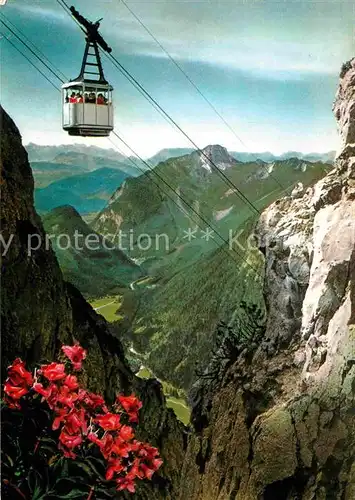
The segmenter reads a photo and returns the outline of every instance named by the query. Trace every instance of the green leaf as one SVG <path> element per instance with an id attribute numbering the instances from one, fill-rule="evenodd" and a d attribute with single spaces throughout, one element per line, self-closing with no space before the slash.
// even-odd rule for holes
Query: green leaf
<path id="1" fill-rule="evenodd" d="M 58 495 L 57 498 L 59 499 L 63 499 L 67 500 L 69 499 L 73 499 L 77 498 L 82 500 L 83 499 L 85 494 L 88 495 L 90 490 L 87 487 L 85 491 L 77 489 L 73 490 L 69 493 L 64 495 Z"/>
<path id="2" fill-rule="evenodd" d="M 58 484 L 61 482 L 67 482 L 71 483 L 71 482 L 76 484 L 80 484 L 82 482 L 82 478 L 80 477 L 68 477 L 66 478 L 62 477 L 55 483 Z"/>
<path id="3" fill-rule="evenodd" d="M 116 492 L 116 489 L 114 488 L 110 488 L 102 486 L 99 486 L 95 488 L 95 492 L 98 493 L 100 493 L 100 500 L 101 500 L 101 497 L 112 499 L 114 496 Z"/>
<path id="4" fill-rule="evenodd" d="M 90 477 L 92 476 L 92 470 L 87 464 L 82 462 L 78 460 L 76 460 L 73 465 L 74 466 L 79 468 L 83 471 Z"/>
<path id="5" fill-rule="evenodd" d="M 57 447 L 57 444 L 55 440 L 51 438 L 47 437 L 42 437 L 40 440 L 41 444 L 42 442 L 45 443 L 49 443 L 53 444 L 53 446 Z"/>
<path id="6" fill-rule="evenodd" d="M 5 458 L 12 468 L 14 465 L 14 463 L 12 459 L 8 454 L 4 453 L 3 452 L 3 456 L 2 460 L 5 460 Z"/>
<path id="7" fill-rule="evenodd" d="M 102 462 L 100 462 L 100 460 L 93 457 L 91 457 L 86 460 L 86 461 L 89 467 L 91 468 L 95 475 L 101 478 L 104 477 L 105 469 Z M 96 467 L 103 468 L 103 472 L 99 472 L 101 471 Z"/>

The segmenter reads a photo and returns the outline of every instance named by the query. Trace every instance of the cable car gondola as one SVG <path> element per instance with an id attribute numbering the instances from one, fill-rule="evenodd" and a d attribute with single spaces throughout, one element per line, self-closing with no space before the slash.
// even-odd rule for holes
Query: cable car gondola
<path id="1" fill-rule="evenodd" d="M 62 93 L 63 111 L 62 115 L 63 125 L 63 129 L 73 136 L 98 137 L 107 137 L 113 129 L 113 109 L 112 94 L 113 88 L 106 80 L 103 71 L 99 50 L 99 46 L 109 54 L 112 50 L 98 32 L 101 19 L 93 24 L 85 18 L 72 6 L 70 9 L 74 18 L 86 29 L 83 29 L 86 35 L 86 45 L 80 73 L 76 79 L 62 85 Z"/>

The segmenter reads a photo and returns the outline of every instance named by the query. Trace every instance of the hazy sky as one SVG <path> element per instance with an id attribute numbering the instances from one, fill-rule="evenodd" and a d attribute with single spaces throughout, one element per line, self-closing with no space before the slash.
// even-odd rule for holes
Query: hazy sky
<path id="1" fill-rule="evenodd" d="M 230 150 L 269 151 L 277 153 L 289 150 L 306 152 L 336 150 L 338 142 L 335 122 L 331 109 L 337 87 L 340 65 L 354 55 L 354 26 L 355 2 L 345 0 L 140 0 L 126 0 L 128 4 L 184 69 L 232 127 L 242 142 L 236 139 L 133 17 L 120 0 L 72 0 L 75 7 L 92 21 L 102 17 L 101 32 L 121 62 L 191 136 L 200 147 L 219 142 Z M 69 137 L 61 128 L 61 95 L 3 39 L 0 43 L 2 64 L 1 83 L 1 102 L 18 124 L 25 143 L 54 144 L 80 142 L 113 147 L 107 139 L 79 139 Z M 0 11 L 24 33 L 68 78 L 75 78 L 79 72 L 84 45 L 82 32 L 55 0 L 9 0 Z M 117 129 L 140 154 L 148 156 L 165 147 L 190 147 L 190 143 L 161 117 L 110 63 L 104 59 L 106 76 L 115 89 L 115 124 Z M 12 34 L 11 41 L 25 51 Z M 0 22 L 2 34 L 9 33 Z"/>

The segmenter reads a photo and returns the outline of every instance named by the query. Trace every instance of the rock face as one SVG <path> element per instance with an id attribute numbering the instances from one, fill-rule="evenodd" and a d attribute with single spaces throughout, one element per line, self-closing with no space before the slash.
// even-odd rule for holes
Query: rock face
<path id="1" fill-rule="evenodd" d="M 263 213 L 257 228 L 261 249 L 265 257 L 265 277 L 264 292 L 268 315 L 265 336 L 257 349 L 242 352 L 212 394 L 206 388 L 201 390 L 202 403 L 193 411 L 193 421 L 197 430 L 190 440 L 184 466 L 179 499 L 205 500 L 348 500 L 355 498 L 355 202 L 355 58 L 344 66 L 334 108 L 343 144 L 333 170 L 313 187 L 303 191 L 301 186 L 289 197 L 277 201 Z"/>
<path id="2" fill-rule="evenodd" d="M 213 167 L 215 164 L 219 169 L 224 170 L 236 165 L 237 161 L 228 153 L 227 149 L 219 145 L 210 145 L 203 149 L 203 154 L 201 153 L 199 154 L 201 166 L 205 168 L 211 172 Z"/>
<path id="3" fill-rule="evenodd" d="M 133 391 L 140 395 L 144 404 L 141 414 L 141 435 L 159 447 L 164 461 L 164 470 L 148 485 L 143 485 L 133 498 L 146 499 L 175 499 L 174 487 L 178 482 L 183 457 L 184 441 L 184 427 L 177 421 L 172 411 L 166 409 L 160 385 L 151 381 L 143 381 L 136 378 L 127 365 L 121 343 L 111 332 L 105 320 L 97 314 L 74 287 L 64 281 L 58 263 L 50 246 L 46 248 L 46 236 L 40 219 L 34 210 L 33 201 L 33 179 L 26 152 L 22 145 L 19 132 L 10 117 L 0 107 L 0 121 L 2 125 L 1 144 L 1 191 L 2 203 L 1 226 L 2 277 L 1 296 L 2 381 L 5 377 L 7 366 L 19 355 L 32 367 L 35 363 L 54 360 L 62 343 L 72 343 L 75 338 L 90 352 L 85 365 L 86 382 L 92 391 L 103 392 L 111 401 L 117 392 Z"/>

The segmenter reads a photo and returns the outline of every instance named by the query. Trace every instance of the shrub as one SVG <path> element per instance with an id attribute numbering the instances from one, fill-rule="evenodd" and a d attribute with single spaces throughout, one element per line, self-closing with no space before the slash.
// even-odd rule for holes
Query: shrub
<path id="1" fill-rule="evenodd" d="M 82 387 L 76 373 L 80 371 L 87 353 L 77 342 L 74 346 L 62 346 L 62 360 L 43 365 L 32 374 L 27 370 L 23 361 L 18 357 L 8 369 L 8 377 L 4 385 L 4 403 L 2 407 L 2 490 L 5 498 L 17 499 L 73 499 L 116 498 L 124 490 L 134 493 L 137 480 L 151 479 L 155 471 L 159 469 L 162 463 L 157 449 L 135 439 L 135 427 L 139 419 L 139 410 L 143 405 L 135 395 L 119 395 L 110 409 L 101 395 L 91 393 Z"/>
<path id="2" fill-rule="evenodd" d="M 251 350 L 255 349 L 263 336 L 265 328 L 265 316 L 262 310 L 256 304 L 250 305 L 243 301 L 240 304 L 240 309 L 239 313 L 234 319 L 233 325 L 228 325 L 222 321 L 218 324 L 214 336 L 214 346 L 211 353 L 211 359 L 209 365 L 204 369 L 196 369 L 196 375 L 201 379 L 210 380 L 220 382 L 228 369 L 238 358 L 240 354 L 244 349 Z"/>

